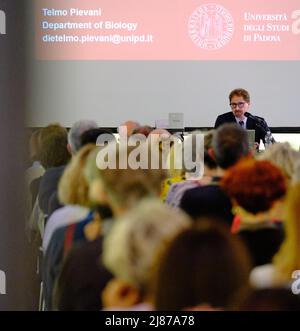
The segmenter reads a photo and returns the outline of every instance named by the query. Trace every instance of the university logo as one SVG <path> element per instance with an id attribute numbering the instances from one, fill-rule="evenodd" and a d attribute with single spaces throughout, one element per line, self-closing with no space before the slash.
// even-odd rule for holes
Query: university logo
<path id="1" fill-rule="evenodd" d="M 2 10 L 0 10 L 0 34 L 6 34 L 6 16 L 4 11 Z"/>
<path id="2" fill-rule="evenodd" d="M 234 29 L 234 23 L 233 18 L 229 11 L 222 6 L 214 3 L 208 3 L 210 4 L 205 4 L 197 8 L 192 14 L 189 19 L 188 24 L 188 29 L 189 35 L 193 42 L 199 47 L 205 50 L 216 50 L 221 48 L 227 44 L 231 39 L 233 35 Z"/>
<path id="3" fill-rule="evenodd" d="M 0 295 L 6 294 L 6 276 L 5 271 L 4 273 L 1 269 L 0 272 Z"/>

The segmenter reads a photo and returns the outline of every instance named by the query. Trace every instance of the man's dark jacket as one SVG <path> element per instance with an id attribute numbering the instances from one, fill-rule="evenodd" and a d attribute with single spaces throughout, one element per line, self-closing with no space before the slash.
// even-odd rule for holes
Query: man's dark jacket
<path id="1" fill-rule="evenodd" d="M 255 130 L 255 142 L 260 143 L 261 139 L 264 143 L 265 141 L 265 131 L 257 125 L 257 122 L 250 118 L 247 118 L 246 125 L 246 129 L 251 130 Z M 215 129 L 225 123 L 237 123 L 234 115 L 232 112 L 228 112 L 218 116 L 215 123 Z M 265 121 L 262 117 L 255 116 L 264 121 Z"/>

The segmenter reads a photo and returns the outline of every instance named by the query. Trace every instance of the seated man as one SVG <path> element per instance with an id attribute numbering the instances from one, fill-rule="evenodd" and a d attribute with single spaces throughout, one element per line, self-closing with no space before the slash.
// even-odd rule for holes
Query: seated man
<path id="1" fill-rule="evenodd" d="M 250 97 L 249 93 L 244 89 L 240 88 L 234 90 L 230 92 L 229 96 L 230 106 L 232 110 L 231 112 L 228 112 L 218 116 L 215 123 L 215 128 L 217 128 L 221 125 L 225 123 L 237 123 L 245 129 L 251 130 L 255 130 L 255 141 L 258 147 L 261 139 L 265 145 L 266 141 L 265 138 L 270 130 L 265 120 L 261 117 L 255 116 L 248 113 L 248 110 L 250 106 Z M 271 135 L 271 141 L 267 143 L 274 143 L 274 139 Z"/>

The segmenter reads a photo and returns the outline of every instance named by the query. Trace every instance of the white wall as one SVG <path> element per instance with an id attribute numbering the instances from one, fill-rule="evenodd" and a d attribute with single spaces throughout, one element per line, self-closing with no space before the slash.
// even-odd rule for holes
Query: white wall
<path id="1" fill-rule="evenodd" d="M 213 126 L 217 115 L 231 110 L 228 105 L 228 94 L 233 88 L 240 87 L 248 89 L 251 95 L 252 101 L 251 113 L 264 117 L 270 126 L 284 126 L 291 127 L 300 126 L 300 61 L 272 61 L 268 62 L 260 61 L 221 61 L 194 61 L 190 62 L 182 61 L 165 62 L 161 61 L 71 61 L 67 62 L 35 61 L 32 65 L 30 73 L 30 84 L 31 92 L 29 101 L 31 111 L 27 122 L 28 126 L 44 126 L 51 122 L 57 121 L 66 126 L 71 126 L 74 121 L 83 118 L 96 119 L 101 126 L 116 126 L 128 119 L 135 119 L 144 124 L 154 125 L 156 119 L 168 118 L 168 112 L 183 112 L 185 117 L 185 126 L 205 127 Z"/>

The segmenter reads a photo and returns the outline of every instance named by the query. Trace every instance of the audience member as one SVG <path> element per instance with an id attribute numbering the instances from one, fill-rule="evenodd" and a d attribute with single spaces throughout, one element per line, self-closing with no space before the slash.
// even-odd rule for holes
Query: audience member
<path id="1" fill-rule="evenodd" d="M 101 139 L 101 135 L 105 135 L 105 138 L 109 138 L 111 142 L 111 140 L 115 139 L 111 131 L 106 129 L 98 128 L 94 128 L 86 131 L 81 135 L 81 139 L 80 143 L 81 147 L 82 147 L 88 144 L 97 144 L 98 140 Z"/>
<path id="2" fill-rule="evenodd" d="M 251 269 L 250 260 L 244 247 L 237 237 L 232 236 L 224 226 L 209 220 L 203 220 L 197 226 L 183 231 L 177 235 L 161 253 L 158 257 L 157 264 L 158 264 L 156 277 L 154 283 L 154 306 L 156 310 L 168 311 L 189 310 L 211 310 L 215 309 L 222 310 L 231 309 L 238 299 L 246 294 L 248 289 L 248 277 Z"/>
<path id="3" fill-rule="evenodd" d="M 97 130 L 97 124 L 95 121 L 89 120 L 80 120 L 76 122 L 72 125 L 72 126 L 68 133 L 68 141 L 67 148 L 68 150 L 71 155 L 75 155 L 80 149 L 83 146 L 82 141 L 82 135 L 84 135 L 86 131 L 93 130 L 93 129 Z M 49 217 L 56 209 L 58 209 L 62 206 L 59 201 L 57 191 L 56 189 L 51 195 L 48 200 L 48 213 Z M 90 142 L 94 143 L 94 141 Z"/>
<path id="4" fill-rule="evenodd" d="M 292 148 L 289 143 L 276 143 L 271 146 L 267 148 L 264 152 L 258 154 L 257 158 L 260 160 L 267 160 L 271 162 L 280 168 L 286 177 L 289 185 L 294 175 L 296 168 L 296 163 L 300 161 L 300 153 Z"/>
<path id="5" fill-rule="evenodd" d="M 92 120 L 80 120 L 76 122 L 72 125 L 72 126 L 68 133 L 68 142 L 67 147 L 69 151 L 72 155 L 77 153 L 82 146 L 81 141 L 81 137 L 84 133 L 85 132 L 92 129 L 96 129 L 98 126 L 96 122 Z"/>
<path id="6" fill-rule="evenodd" d="M 63 173 L 65 165 L 68 163 L 71 157 L 67 149 L 67 130 L 58 124 L 52 124 L 42 129 L 39 135 L 39 141 L 40 151 L 39 156 L 41 164 L 45 170 L 44 175 L 39 179 L 35 179 L 39 181 L 38 188 L 38 194 L 29 220 L 27 224 L 27 233 L 30 240 L 38 235 L 43 237 L 45 221 L 48 215 L 48 205 L 51 195 L 56 191 L 59 179 Z"/>
<path id="7" fill-rule="evenodd" d="M 268 161 L 259 161 L 252 159 L 247 159 L 239 162 L 228 170 L 221 181 L 221 186 L 232 201 L 234 214 L 236 215 L 233 232 L 237 232 L 248 248 L 252 258 L 254 266 L 270 263 L 273 257 L 278 250 L 283 240 L 284 236 L 282 222 L 284 218 L 283 208 L 286 191 L 286 185 L 285 178 L 280 169 Z"/>
<path id="8" fill-rule="evenodd" d="M 118 132 L 120 136 L 121 137 L 125 138 L 126 137 L 130 137 L 133 133 L 134 130 L 140 127 L 140 125 L 138 122 L 130 120 L 127 121 L 121 124 L 118 128 Z"/>
<path id="9" fill-rule="evenodd" d="M 212 143 L 213 131 L 205 132 L 204 139 L 204 171 L 203 175 L 201 179 L 195 177 L 194 173 L 195 169 L 184 169 L 185 171 L 184 181 L 172 184 L 167 194 L 166 203 L 174 207 L 179 207 L 183 194 L 188 190 L 196 187 L 200 185 L 208 185 L 217 174 L 217 165 L 214 159 L 210 156 L 209 151 L 212 147 Z M 198 159 L 202 160 L 201 152 L 203 152 L 201 148 L 196 149 L 197 145 L 193 143 L 192 148 L 192 160 L 197 160 L 197 157 L 196 153 L 198 153 Z M 196 132 L 184 139 L 192 139 L 197 132 Z M 200 167 L 203 165 L 199 165 Z"/>
<path id="10" fill-rule="evenodd" d="M 44 214 L 48 216 L 48 208 L 49 200 L 52 194 L 57 190 L 58 182 L 64 170 L 66 165 L 69 161 L 71 157 L 70 153 L 68 151 L 67 146 L 68 142 L 67 137 L 67 130 L 59 125 L 50 125 L 42 130 L 40 135 L 41 147 L 41 151 L 40 155 L 41 161 L 42 166 L 46 169 L 46 171 L 40 182 L 38 197 L 39 202 L 39 206 L 41 210 Z"/>
<path id="11" fill-rule="evenodd" d="M 233 218 L 231 202 L 229 198 L 220 187 L 219 184 L 221 178 L 226 170 L 240 160 L 241 158 L 249 156 L 248 136 L 245 130 L 235 124 L 224 124 L 214 132 L 212 143 L 212 148 L 209 152 L 210 156 L 215 160 L 218 166 L 216 172 L 217 176 L 213 178 L 209 185 L 201 186 L 187 190 L 184 194 L 179 206 L 193 218 L 203 217 L 205 216 L 218 218 L 228 226 L 231 226 Z"/>
<path id="12" fill-rule="evenodd" d="M 66 168 L 59 182 L 58 191 L 59 200 L 64 206 L 56 210 L 49 218 L 46 225 L 43 240 L 43 250 L 46 251 L 49 243 L 53 234 L 57 228 L 73 223 L 79 222 L 81 220 L 87 215 L 91 206 L 88 196 L 88 184 L 85 178 L 83 170 L 85 166 L 88 157 L 95 147 L 95 145 L 89 144 L 81 149 L 72 159 L 70 163 Z"/>
<path id="13" fill-rule="evenodd" d="M 141 134 L 145 136 L 146 137 L 150 136 L 149 135 L 153 130 L 153 128 L 147 125 L 143 126 L 137 127 L 134 129 L 133 128 L 132 134 Z"/>
<path id="14" fill-rule="evenodd" d="M 107 286 L 103 294 L 103 301 L 106 309 L 141 310 L 152 310 L 151 300 L 152 292 L 150 287 L 154 258 L 157 252 L 166 241 L 171 238 L 182 229 L 186 228 L 190 225 L 190 221 L 186 215 L 167 206 L 157 199 L 145 199 L 134 208 L 124 217 L 117 220 L 108 235 L 105 239 L 104 244 L 103 261 L 107 268 L 113 273 L 115 277 Z"/>

